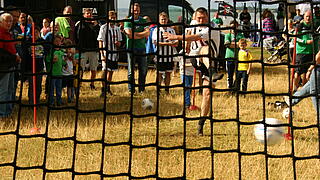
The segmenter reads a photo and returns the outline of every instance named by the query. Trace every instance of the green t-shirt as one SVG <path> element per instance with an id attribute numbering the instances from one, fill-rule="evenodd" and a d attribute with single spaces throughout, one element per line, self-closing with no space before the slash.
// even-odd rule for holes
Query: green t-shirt
<path id="1" fill-rule="evenodd" d="M 71 28 L 67 19 L 65 18 L 67 17 L 58 17 L 54 20 L 59 24 L 59 33 L 61 33 L 63 37 L 68 38 L 69 38 L 69 33 L 71 29 Z"/>
<path id="2" fill-rule="evenodd" d="M 302 35 L 298 37 L 297 36 L 297 41 L 296 48 L 297 54 L 313 54 L 312 47 L 314 46 L 311 44 L 307 44 L 307 40 L 312 40 L 313 38 L 312 39 L 311 28 L 311 24 L 306 24 L 305 22 L 301 22 L 298 26 L 298 34 L 304 33 L 306 32 L 310 32 L 307 34 Z M 315 49 L 317 48 L 316 46 Z"/>
<path id="3" fill-rule="evenodd" d="M 223 22 L 221 18 L 212 18 L 211 21 L 218 25 L 223 25 Z"/>
<path id="4" fill-rule="evenodd" d="M 227 45 L 231 43 L 231 42 L 237 42 L 241 39 L 245 37 L 244 36 L 243 33 L 237 33 L 236 41 L 235 40 L 235 35 L 233 33 L 229 33 L 225 35 L 224 44 Z M 225 58 L 233 58 L 237 57 L 235 55 L 235 51 L 234 53 L 235 48 L 231 48 L 227 47 L 226 50 Z M 236 49 L 239 50 L 239 48 Z"/>
<path id="5" fill-rule="evenodd" d="M 124 25 L 124 29 L 132 29 L 132 33 L 137 32 L 143 32 L 144 30 L 147 26 L 143 25 L 139 25 L 147 23 L 147 21 L 141 17 L 140 17 L 136 20 L 134 20 L 135 24 L 133 25 L 135 26 L 133 30 L 133 26 L 132 22 L 125 22 Z M 127 49 L 133 49 L 131 48 L 138 49 L 145 49 L 146 47 L 146 38 L 138 39 L 131 39 L 127 38 L 127 40 L 126 45 Z M 133 18 L 134 17 L 130 17 L 129 19 Z"/>
<path id="6" fill-rule="evenodd" d="M 52 69 L 52 75 L 55 76 L 62 76 L 62 67 L 67 64 L 66 63 L 64 60 L 64 52 L 61 50 L 54 50 L 53 57 L 57 57 L 58 61 L 57 62 L 53 62 Z M 51 56 L 51 52 L 50 52 L 47 57 L 46 59 L 48 66 L 48 72 L 50 73 L 51 60 L 53 60 L 53 58 Z"/>

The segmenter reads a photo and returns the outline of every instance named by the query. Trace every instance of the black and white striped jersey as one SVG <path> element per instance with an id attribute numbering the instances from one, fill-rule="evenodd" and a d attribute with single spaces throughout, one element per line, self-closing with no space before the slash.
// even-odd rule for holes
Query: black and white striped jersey
<path id="1" fill-rule="evenodd" d="M 160 28 L 155 28 L 152 35 L 152 42 L 156 45 L 156 49 L 158 49 L 159 56 L 160 55 L 172 55 L 177 53 L 176 48 L 172 46 L 166 45 L 168 46 L 157 46 L 157 42 L 169 42 L 173 40 L 167 40 L 163 37 L 163 33 L 166 32 L 176 35 L 175 30 L 169 27 L 163 28 L 165 27 L 158 27 Z M 173 57 L 162 57 L 164 58 L 159 58 L 159 61 L 157 62 L 173 62 Z M 159 34 L 158 32 L 159 29 Z"/>
<path id="2" fill-rule="evenodd" d="M 210 30 L 210 28 L 201 26 L 197 26 L 199 27 L 188 28 L 187 31 L 191 32 L 188 34 L 194 35 L 196 34 L 200 36 L 201 38 L 200 40 L 191 42 L 190 51 L 191 51 L 190 54 L 194 55 L 198 55 L 200 51 L 201 47 L 206 46 L 210 44 L 210 48 L 212 52 L 213 50 L 214 56 L 215 57 L 217 57 L 219 53 L 220 39 L 220 32 L 216 30 Z M 210 31 L 210 35 L 209 33 Z"/>
<path id="3" fill-rule="evenodd" d="M 97 40 L 99 41 L 103 41 L 103 47 L 108 49 L 107 50 L 109 51 L 107 59 L 113 61 L 118 61 L 118 53 L 112 51 L 117 51 L 117 48 L 115 43 L 118 41 L 122 41 L 122 37 L 121 32 L 119 27 L 115 25 L 113 26 L 106 24 L 105 24 L 101 26 Z M 104 56 L 107 56 L 107 52 L 105 50 L 104 52 Z"/>

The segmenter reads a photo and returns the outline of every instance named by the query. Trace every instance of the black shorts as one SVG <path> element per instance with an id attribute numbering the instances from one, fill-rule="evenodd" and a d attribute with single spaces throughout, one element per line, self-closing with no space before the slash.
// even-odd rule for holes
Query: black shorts
<path id="1" fill-rule="evenodd" d="M 62 86 L 63 88 L 66 87 L 73 87 L 74 85 L 74 79 L 73 75 L 69 75 L 71 76 L 63 76 L 62 82 Z"/>
<path id="2" fill-rule="evenodd" d="M 172 72 L 173 71 L 174 63 L 172 62 L 160 62 L 158 63 L 157 64 L 157 68 L 160 73 L 168 72 Z"/>
<path id="3" fill-rule="evenodd" d="M 117 70 L 118 68 L 118 62 L 116 61 L 107 60 L 107 62 L 103 61 L 102 64 L 102 70 L 113 71 Z"/>
<path id="4" fill-rule="evenodd" d="M 296 57 L 296 65 L 298 65 L 300 66 L 295 68 L 295 73 L 297 73 L 299 75 L 307 73 L 308 69 L 309 68 L 311 64 L 313 59 L 313 55 L 311 54 L 297 54 Z"/>

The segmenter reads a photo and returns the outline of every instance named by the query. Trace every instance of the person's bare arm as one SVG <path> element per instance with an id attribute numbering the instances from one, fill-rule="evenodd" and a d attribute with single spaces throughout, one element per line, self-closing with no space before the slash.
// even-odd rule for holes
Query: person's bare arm
<path id="1" fill-rule="evenodd" d="M 124 30 L 126 34 L 129 39 L 142 39 L 148 37 L 150 32 L 149 29 L 150 28 L 145 28 L 143 32 L 134 32 L 134 33 L 133 35 L 132 29 L 126 29 Z"/>
<path id="2" fill-rule="evenodd" d="M 177 35 L 171 34 L 167 32 L 164 32 L 163 35 L 165 39 L 170 40 L 179 40 L 194 41 L 200 40 L 203 39 L 199 36 L 201 35 L 194 34 L 196 35 L 185 35 L 185 39 L 183 39 L 183 35 Z"/>
<path id="3" fill-rule="evenodd" d="M 159 46 L 173 46 L 178 45 L 178 41 L 172 41 L 168 42 L 159 42 Z"/>
<path id="4" fill-rule="evenodd" d="M 104 54 L 104 51 L 102 50 L 100 50 L 101 56 L 101 60 L 104 61 L 106 60 L 106 58 Z M 99 40 L 99 48 L 103 48 L 103 41 Z"/>

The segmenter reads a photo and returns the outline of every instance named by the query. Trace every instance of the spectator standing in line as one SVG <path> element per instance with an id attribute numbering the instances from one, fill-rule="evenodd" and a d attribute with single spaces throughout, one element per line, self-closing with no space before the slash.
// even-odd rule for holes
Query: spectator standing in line
<path id="1" fill-rule="evenodd" d="M 69 47 L 67 48 L 66 49 L 66 54 L 64 58 L 65 64 L 62 69 L 62 77 L 63 75 L 62 84 L 62 88 L 68 87 L 67 88 L 67 103 L 72 103 L 74 99 L 74 80 L 73 71 L 74 63 L 73 65 L 74 60 L 74 56 L 75 52 L 74 53 L 74 48 Z M 67 46 L 72 46 L 73 42 L 69 39 L 65 39 L 67 40 L 64 40 L 64 45 Z"/>
<path id="2" fill-rule="evenodd" d="M 176 35 L 175 30 L 170 27 L 160 27 L 155 29 L 154 30 L 152 36 L 152 41 L 155 45 L 159 55 L 167 56 L 171 55 L 171 57 L 155 57 L 156 64 L 159 74 L 157 74 L 158 79 L 158 83 L 161 87 L 161 84 L 163 80 L 163 76 L 164 76 L 164 80 L 165 86 L 169 86 L 170 84 L 171 78 L 171 74 L 173 70 L 173 57 L 172 55 L 177 53 L 177 49 L 174 47 L 178 45 L 178 41 L 174 40 L 174 41 L 167 40 L 163 38 L 163 33 L 168 32 L 171 34 Z M 163 12 L 159 14 L 159 21 L 160 25 L 164 25 L 168 24 L 169 18 L 168 20 L 168 15 L 164 12 Z M 169 93 L 169 89 L 168 87 L 164 90 L 168 93 Z"/>
<path id="3" fill-rule="evenodd" d="M 223 78 L 223 74 L 216 74 L 216 68 L 212 66 L 214 64 L 211 58 L 217 57 L 219 53 L 220 39 L 220 31 L 210 30 L 210 28 L 206 26 L 200 26 L 203 24 L 209 24 L 209 19 L 208 12 L 205 8 L 201 7 L 195 11 L 195 18 L 199 25 L 193 33 L 189 35 L 175 35 L 168 33 L 169 32 L 164 33 L 164 37 L 169 40 L 182 40 L 191 41 L 191 47 L 198 47 L 195 49 L 191 49 L 190 55 L 206 55 L 211 57 L 198 58 L 197 61 L 195 58 L 191 61 L 194 67 L 201 70 L 203 82 L 203 86 L 212 85 L 212 88 L 215 88 L 216 81 Z M 198 134 L 203 136 L 203 128 L 204 124 L 209 112 L 210 105 L 210 98 L 212 98 L 211 94 L 210 89 L 206 87 L 203 90 L 203 97 L 201 107 L 201 114 L 202 118 L 199 120 L 198 129 Z"/>
<path id="4" fill-rule="evenodd" d="M 284 27 L 284 19 L 285 17 L 284 4 L 280 3 L 278 7 L 277 15 L 276 19 L 277 17 L 277 23 L 278 29 L 279 31 L 283 31 Z"/>
<path id="5" fill-rule="evenodd" d="M 294 25 L 299 24 L 302 19 L 303 21 L 303 17 L 300 13 L 300 9 L 296 9 L 296 14 L 293 19 L 294 23 Z"/>
<path id="6" fill-rule="evenodd" d="M 65 39 L 70 39 L 73 43 L 74 41 L 74 36 L 75 24 L 71 17 L 69 16 L 65 16 L 67 17 L 58 17 L 54 20 L 59 23 L 59 31 Z M 70 6 L 66 6 L 63 11 L 63 15 L 71 15 L 72 13 L 72 7 Z"/>
<path id="7" fill-rule="evenodd" d="M 35 60 L 36 66 L 35 72 L 37 73 L 36 78 L 36 103 L 40 103 L 40 97 L 42 90 L 42 79 L 43 75 L 39 73 L 43 73 L 44 69 L 44 48 L 42 44 L 39 44 L 35 46 Z M 28 82 L 28 92 L 29 104 L 34 104 L 33 98 L 34 94 L 33 89 L 33 75 L 31 75 L 33 71 L 32 62 L 33 61 L 32 57 L 33 49 L 32 51 L 33 46 L 29 45 L 28 48 L 28 55 L 25 60 L 26 60 L 24 70 L 26 74 L 25 75 Z M 44 41 L 41 37 L 40 33 L 40 29 L 37 27 L 35 27 L 35 37 L 36 43 L 40 43 Z"/>
<path id="8" fill-rule="evenodd" d="M 0 41 L 0 98 L 0 102 L 13 101 L 15 100 L 13 95 L 14 89 L 14 72 L 1 72 L 2 71 L 9 71 L 14 70 L 15 64 L 21 61 L 20 56 L 16 54 L 15 42 L 8 42 Z M 13 18 L 11 14 L 7 13 L 0 14 L 0 40 L 13 40 L 11 33 L 10 35 L 10 30 L 12 26 L 13 22 Z M 14 106 L 10 103 L 2 103 L 0 106 L 0 118 L 8 118 L 11 114 Z"/>
<path id="9" fill-rule="evenodd" d="M 8 9 L 16 9 L 14 10 L 10 10 L 7 12 L 13 16 L 13 23 L 9 33 L 11 33 L 14 40 L 17 40 L 20 32 L 21 30 L 19 24 L 19 20 L 21 12 L 22 11 L 13 6 L 8 6 Z M 18 81 L 20 78 L 20 72 L 14 72 L 14 87 L 12 91 L 9 91 L 13 93 L 11 95 L 13 100 L 17 99 L 16 98 L 16 92 Z M 20 57 L 20 59 L 22 55 L 21 46 L 21 41 L 19 41 L 15 43 L 15 46 L 16 50 Z M 21 62 L 20 60 L 17 64 L 16 62 L 14 69 L 20 69 L 20 62 Z M 13 109 L 13 104 L 12 107 Z"/>
<path id="10" fill-rule="evenodd" d="M 148 67 L 147 59 L 145 54 L 146 52 L 146 39 L 149 35 L 149 27 L 141 24 L 145 24 L 148 22 L 140 16 L 140 3 L 134 3 L 131 7 L 132 16 L 128 18 L 132 21 L 125 22 L 124 26 L 124 30 L 127 37 L 127 41 L 126 45 L 127 49 L 132 51 L 127 53 L 128 61 L 128 77 L 129 83 L 128 87 L 130 92 L 133 93 L 135 92 L 135 88 L 134 71 L 135 63 L 138 63 L 139 78 L 138 79 L 139 88 L 139 92 L 143 92 L 145 89 L 145 84 Z"/>
<path id="11" fill-rule="evenodd" d="M 289 62 L 292 62 L 294 47 L 294 39 L 293 37 L 289 37 L 289 38 L 285 35 L 287 34 L 282 34 L 282 36 L 286 41 L 289 45 L 289 54 L 288 52 L 289 58 Z M 294 25 L 292 24 L 294 24 L 292 19 L 288 19 L 288 26 L 286 26 L 285 26 L 283 31 L 285 32 L 287 28 L 288 27 L 288 34 L 293 35 L 294 35 L 295 31 Z"/>
<path id="12" fill-rule="evenodd" d="M 300 85 L 300 79 L 302 87 L 307 81 L 306 74 L 310 65 L 309 63 L 311 63 L 313 59 L 313 38 L 312 34 L 310 33 L 312 29 L 311 27 L 312 25 L 312 15 L 311 11 L 307 11 L 304 15 L 304 19 L 298 24 L 297 25 L 297 34 L 308 33 L 297 37 L 296 44 L 296 65 L 299 65 L 299 67 L 295 68 L 294 80 L 293 81 L 294 85 L 294 89 L 292 90 L 296 91 Z M 317 47 L 315 43 L 314 48 L 317 49 Z"/>
<path id="13" fill-rule="evenodd" d="M 113 22 L 107 21 L 107 23 L 101 26 L 97 40 L 98 40 L 99 44 L 100 52 L 102 63 L 102 70 L 103 72 L 102 77 L 105 81 L 102 81 L 102 86 L 101 93 L 100 97 L 105 97 L 106 93 L 112 95 L 112 93 L 109 82 L 112 82 L 113 72 L 117 70 L 118 69 L 118 65 L 119 53 L 117 52 L 121 44 L 122 38 L 121 31 L 119 27 Z M 113 21 L 117 20 L 117 13 L 113 10 L 108 12 L 108 14 L 109 20 Z M 110 51 L 107 54 L 106 50 Z"/>
<path id="14" fill-rule="evenodd" d="M 57 107 L 62 105 L 62 101 L 61 97 L 62 93 L 62 68 L 67 64 L 64 60 L 64 52 L 58 47 L 57 47 L 53 49 L 53 53 L 50 52 L 47 56 L 46 59 L 48 66 L 48 72 L 51 72 L 51 76 L 49 76 L 51 83 L 51 87 L 49 93 L 49 104 L 50 106 L 54 106 L 55 102 L 54 97 L 56 97 L 56 103 Z M 53 41 L 54 45 L 59 46 L 63 45 L 62 44 L 62 36 L 58 35 L 55 35 Z M 54 91 L 56 92 L 55 95 L 57 96 L 54 96 Z"/>
<path id="15" fill-rule="evenodd" d="M 238 23 L 236 20 L 230 22 L 230 27 L 232 28 L 229 33 L 225 35 L 224 44 L 226 47 L 226 49 L 225 58 L 229 60 L 227 60 L 227 73 L 228 71 L 227 84 L 228 88 L 233 88 L 234 86 L 234 81 L 233 79 L 236 67 L 236 61 L 234 60 L 230 60 L 232 58 L 236 59 L 238 57 L 237 54 L 239 49 L 238 46 L 237 42 L 244 37 L 243 33 L 237 32 L 237 34 L 235 34 L 234 29 L 237 29 L 239 24 Z"/>
<path id="16" fill-rule="evenodd" d="M 235 86 L 237 90 L 240 90 L 240 85 L 242 80 L 242 91 L 247 91 L 247 87 L 249 76 L 251 69 L 252 63 L 244 62 L 241 61 L 250 61 L 252 60 L 252 56 L 249 50 L 247 48 L 246 50 L 247 44 L 247 43 L 245 39 L 240 39 L 238 43 L 238 44 L 240 48 L 238 55 L 238 66 L 236 76 Z"/>
<path id="17" fill-rule="evenodd" d="M 90 87 L 93 91 L 95 89 L 94 80 L 96 78 L 96 74 L 98 65 L 98 54 L 96 51 L 98 47 L 97 38 L 99 31 L 100 27 L 99 23 L 95 20 L 90 20 L 93 18 L 92 9 L 90 8 L 85 8 L 83 11 L 83 17 L 86 19 L 82 21 L 77 23 L 76 26 L 75 30 L 76 34 L 75 41 L 83 57 L 83 61 L 80 62 L 82 69 L 85 69 L 86 62 L 89 61 L 89 67 L 91 71 L 91 80 Z"/>
<path id="18" fill-rule="evenodd" d="M 42 28 L 40 32 L 41 32 L 41 36 L 44 40 L 46 35 L 46 34 L 51 31 L 50 28 L 50 22 L 49 18 L 44 18 L 42 22 L 43 27 Z"/>
<path id="19" fill-rule="evenodd" d="M 242 28 L 244 30 L 249 30 L 251 29 L 250 25 L 251 27 L 251 16 L 249 12 L 248 13 L 248 8 L 246 7 L 244 7 L 242 13 L 241 11 L 240 16 L 239 18 L 241 22 Z M 249 38 L 250 36 L 250 32 L 244 32 L 244 34 L 245 38 Z"/>
<path id="20" fill-rule="evenodd" d="M 211 19 L 211 22 L 215 24 L 216 25 L 218 26 L 216 27 L 221 27 L 223 25 L 223 21 L 222 20 L 219 16 L 219 14 L 217 11 L 214 15 L 214 18 Z"/>

